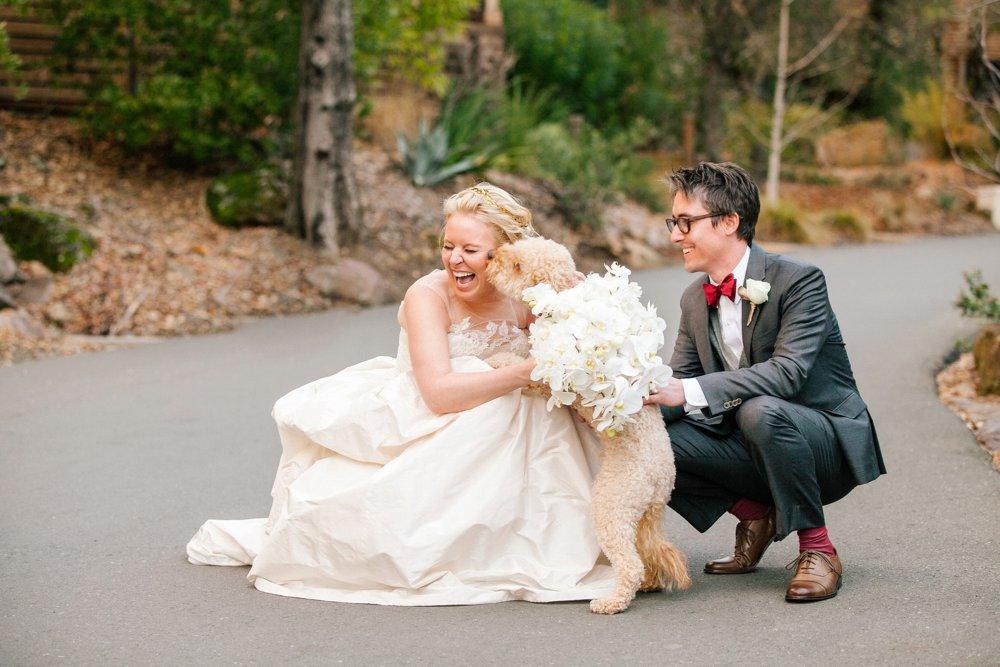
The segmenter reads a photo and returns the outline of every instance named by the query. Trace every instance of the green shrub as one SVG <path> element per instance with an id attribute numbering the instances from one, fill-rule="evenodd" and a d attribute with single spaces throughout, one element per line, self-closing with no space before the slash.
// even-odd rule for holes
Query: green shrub
<path id="1" fill-rule="evenodd" d="M 782 241 L 794 243 L 809 243 L 810 237 L 805 225 L 803 213 L 796 207 L 789 203 L 779 203 L 778 205 L 765 207 L 761 212 L 756 229 L 757 236 L 767 240 Z"/>
<path id="2" fill-rule="evenodd" d="M 952 154 L 948 145 L 949 138 L 958 152 L 973 152 L 977 149 L 989 145 L 989 139 L 982 130 L 969 121 L 966 108 L 956 97 L 947 93 L 936 80 L 928 79 L 923 89 L 912 92 L 906 91 L 902 92 L 903 102 L 900 112 L 907 126 L 909 137 L 925 148 L 931 156 L 946 158 Z"/>
<path id="3" fill-rule="evenodd" d="M 578 119 L 567 124 L 551 122 L 541 124 L 530 133 L 527 141 L 532 151 L 522 162 L 524 173 L 544 180 L 549 183 L 566 214 L 568 222 L 575 227 L 599 228 L 603 223 L 601 211 L 603 205 L 615 200 L 618 194 L 625 194 L 648 205 L 663 206 L 649 181 L 651 161 L 636 154 L 637 148 L 648 142 L 652 129 L 648 124 L 640 121 L 627 130 L 606 135 Z"/>
<path id="4" fill-rule="evenodd" d="M 233 228 L 258 225 L 279 225 L 283 222 L 288 195 L 287 185 L 277 169 L 263 167 L 253 171 L 228 174 L 215 179 L 206 192 L 206 204 L 213 219 L 220 225 Z"/>
<path id="5" fill-rule="evenodd" d="M 51 22 L 61 27 L 56 41 L 54 66 L 69 67 L 82 59 L 103 64 L 87 93 L 92 104 L 86 116 L 93 135 L 115 141 L 131 153 L 151 153 L 175 163 L 220 169 L 258 164 L 262 158 L 286 147 L 298 86 L 298 55 L 301 4 L 275 0 L 252 0 L 237 2 L 191 2 L 187 0 L 43 0 L 31 4 L 34 9 L 48 12 Z M 443 89 L 444 44 L 462 27 L 475 0 L 423 0 L 419 2 L 385 2 L 381 0 L 354 0 L 356 74 L 360 89 L 378 73 L 405 78 L 436 90 Z M 121 84 L 121 69 L 125 69 L 126 86 Z"/>
<path id="6" fill-rule="evenodd" d="M 955 304 L 963 316 L 967 317 L 984 319 L 989 322 L 1000 323 L 1000 302 L 996 296 L 992 294 L 988 284 L 984 281 L 980 270 L 962 273 L 968 290 L 963 290 Z"/>
<path id="7" fill-rule="evenodd" d="M 820 222 L 835 233 L 840 240 L 856 242 L 864 242 L 869 236 L 868 228 L 855 213 L 847 210 L 832 210 L 824 213 Z"/>
<path id="8" fill-rule="evenodd" d="M 396 135 L 403 168 L 417 187 L 433 185 L 459 174 L 483 167 L 500 154 L 503 132 L 502 93 L 488 88 L 474 88 L 469 91 L 454 87 L 442 101 L 440 114 L 434 127 L 430 129 L 424 119 L 420 121 L 417 138 L 409 138 L 402 134 Z"/>
<path id="9" fill-rule="evenodd" d="M 16 206 L 0 210 L 0 233 L 19 260 L 38 260 L 52 271 L 63 272 L 68 271 L 77 263 L 90 255 L 95 245 L 93 237 L 85 231 L 78 228 L 67 219 L 57 214 Z"/>
<path id="10" fill-rule="evenodd" d="M 518 172 L 523 171 L 522 162 L 532 153 L 529 143 L 529 136 L 534 129 L 544 122 L 548 121 L 563 122 L 568 114 L 566 108 L 556 99 L 551 90 L 541 89 L 527 84 L 521 79 L 514 78 L 498 103 L 500 117 L 496 129 L 496 140 L 500 146 L 499 153 L 491 163 L 502 169 Z"/>
<path id="11" fill-rule="evenodd" d="M 581 114 L 592 124 L 603 126 L 617 120 L 619 100 L 627 82 L 622 75 L 621 51 L 624 40 L 623 29 L 611 19 L 606 11 L 582 0 L 504 0 L 503 5 L 507 45 L 517 56 L 512 72 L 542 89 L 552 88 L 556 98 L 562 101 L 572 112 Z"/>
<path id="12" fill-rule="evenodd" d="M 838 185 L 842 184 L 842 179 L 832 174 L 825 173 L 819 169 L 803 166 L 793 166 L 783 167 L 781 171 L 781 180 L 783 181 L 815 185 Z"/>

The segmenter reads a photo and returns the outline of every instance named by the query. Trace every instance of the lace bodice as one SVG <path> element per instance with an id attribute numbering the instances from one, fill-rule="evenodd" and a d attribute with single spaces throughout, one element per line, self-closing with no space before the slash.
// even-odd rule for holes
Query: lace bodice
<path id="1" fill-rule="evenodd" d="M 529 348 L 527 334 L 516 322 L 504 321 L 487 321 L 484 326 L 472 327 L 471 318 L 467 317 L 463 321 L 452 324 L 448 334 L 449 346 L 451 356 L 473 356 L 484 358 L 499 352 L 509 352 L 523 356 L 527 356 Z"/>
<path id="2" fill-rule="evenodd" d="M 474 356 L 483 359 L 500 352 L 509 352 L 522 356 L 528 356 L 529 346 L 526 328 L 529 312 L 523 304 L 508 300 L 500 305 L 492 314 L 492 318 L 484 319 L 468 313 L 452 300 L 445 287 L 445 272 L 438 270 L 418 280 L 415 284 L 424 286 L 433 291 L 445 301 L 452 322 L 447 335 L 451 357 Z M 402 303 L 398 318 L 401 328 L 397 358 L 402 365 L 410 366 L 408 341 L 402 315 Z"/>

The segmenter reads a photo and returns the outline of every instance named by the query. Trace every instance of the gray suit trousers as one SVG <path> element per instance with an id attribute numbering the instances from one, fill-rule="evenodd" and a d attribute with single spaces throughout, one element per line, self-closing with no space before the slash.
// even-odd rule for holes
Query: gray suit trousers
<path id="1" fill-rule="evenodd" d="M 776 540 L 782 539 L 792 531 L 826 525 L 822 506 L 840 499 L 856 486 L 855 478 L 846 462 L 829 420 L 823 413 L 776 397 L 760 396 L 746 401 L 722 424 L 711 425 L 688 417 L 667 424 L 677 468 L 677 481 L 669 505 L 700 532 L 705 532 L 738 500 L 743 497 L 774 505 L 776 509 Z"/>

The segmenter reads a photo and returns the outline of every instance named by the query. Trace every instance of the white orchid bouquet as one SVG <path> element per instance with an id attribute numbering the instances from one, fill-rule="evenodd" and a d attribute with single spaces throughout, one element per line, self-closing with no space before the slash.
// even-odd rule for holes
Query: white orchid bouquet
<path id="1" fill-rule="evenodd" d="M 572 288 L 557 293 L 549 284 L 543 283 L 523 290 L 522 296 L 538 319 L 530 325 L 531 354 L 537 363 L 531 377 L 533 381 L 546 383 L 552 392 L 547 405 L 549 410 L 558 405 L 571 405 L 579 398 L 582 406 L 594 408 L 593 427 L 598 431 L 606 431 L 610 437 L 616 436 L 642 407 L 644 398 L 673 375 L 671 369 L 664 364 L 658 353 L 664 342 L 665 321 L 657 315 L 654 305 L 641 305 L 641 287 L 628 279 L 630 270 L 615 263 L 608 267 L 605 276 L 591 274 Z"/>

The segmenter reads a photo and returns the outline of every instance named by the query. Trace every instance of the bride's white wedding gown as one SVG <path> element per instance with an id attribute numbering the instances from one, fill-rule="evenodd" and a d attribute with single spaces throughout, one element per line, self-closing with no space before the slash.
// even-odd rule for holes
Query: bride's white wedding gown
<path id="1" fill-rule="evenodd" d="M 519 599 L 538 602 L 595 598 L 605 594 L 615 585 L 613 575 L 597 544 L 589 512 L 592 479 L 598 467 L 599 442 L 563 408 L 547 413 L 544 399 L 515 391 L 464 412 L 440 415 L 430 412 L 421 397 L 412 374 L 405 328 L 401 328 L 397 358 L 377 357 L 295 389 L 278 400 L 273 411 L 283 450 L 272 490 L 273 504 L 267 519 L 208 520 L 186 546 L 191 563 L 213 565 L 252 565 L 247 578 L 262 592 L 331 601 L 403 605 L 477 604 Z M 522 305 L 509 302 L 485 321 L 463 311 L 446 287 L 447 274 L 439 269 L 415 283 L 445 299 L 453 324 L 448 335 L 453 370 L 463 373 L 490 370 L 484 359 L 502 350 L 527 355 L 528 341 L 522 327 L 529 315 Z"/>

